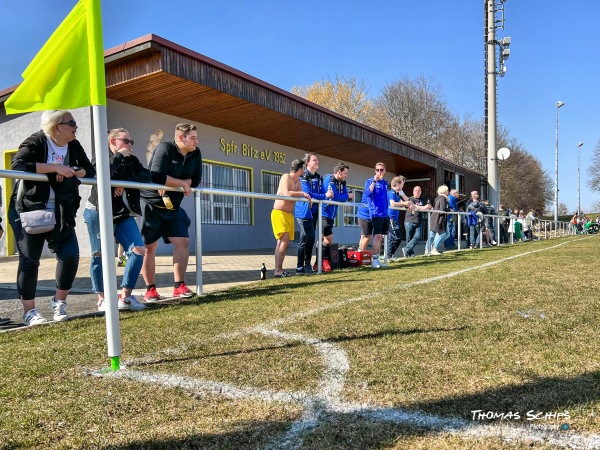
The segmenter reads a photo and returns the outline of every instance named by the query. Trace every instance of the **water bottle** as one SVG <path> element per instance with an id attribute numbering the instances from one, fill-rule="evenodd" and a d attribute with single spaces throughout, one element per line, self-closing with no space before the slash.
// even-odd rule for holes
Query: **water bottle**
<path id="1" fill-rule="evenodd" d="M 262 267 L 260 270 L 260 280 L 266 280 L 267 268 L 266 270 L 265 262 L 264 264 L 263 262 Z"/>

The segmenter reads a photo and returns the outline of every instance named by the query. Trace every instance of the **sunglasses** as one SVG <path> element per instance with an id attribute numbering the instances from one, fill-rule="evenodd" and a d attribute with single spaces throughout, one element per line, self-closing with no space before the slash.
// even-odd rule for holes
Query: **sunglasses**
<path id="1" fill-rule="evenodd" d="M 75 127 L 76 125 L 76 121 L 71 119 L 72 120 L 70 120 L 66 122 L 62 122 L 58 124 L 66 124 L 70 126 L 71 127 Z"/>
<path id="2" fill-rule="evenodd" d="M 381 169 L 379 168 L 375 170 L 378 172 L 385 172 L 385 169 Z"/>
<path id="3" fill-rule="evenodd" d="M 120 140 L 124 142 L 127 146 L 129 144 L 134 145 L 134 140 L 126 138 L 115 138 L 116 140 Z"/>

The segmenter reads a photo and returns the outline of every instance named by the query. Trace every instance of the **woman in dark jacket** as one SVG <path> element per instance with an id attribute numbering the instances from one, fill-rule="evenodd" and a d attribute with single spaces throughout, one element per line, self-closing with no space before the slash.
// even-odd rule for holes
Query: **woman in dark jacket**
<path id="1" fill-rule="evenodd" d="M 446 229 L 447 214 L 435 212 L 431 214 L 431 219 L 430 223 L 432 232 L 435 232 L 435 235 L 430 253 L 431 256 L 439 255 L 442 253 L 439 249 L 448 236 Z M 449 211 L 448 204 L 448 188 L 446 185 L 442 185 L 437 189 L 438 196 L 435 200 L 433 209 L 437 211 Z"/>
<path id="2" fill-rule="evenodd" d="M 13 192 L 9 206 L 8 217 L 15 236 L 19 255 L 19 263 L 17 275 L 17 289 L 24 308 L 24 324 L 35 325 L 47 322 L 35 308 L 35 297 L 40 259 L 45 241 L 57 257 L 56 276 L 56 293 L 51 303 L 55 321 L 67 320 L 66 299 L 76 275 L 79 259 L 79 248 L 75 228 L 75 217 L 81 198 L 78 191 L 80 177 L 95 177 L 95 171 L 82 146 L 76 139 L 77 124 L 69 111 L 48 110 L 41 115 L 42 130 L 33 134 L 20 145 L 11 165 L 13 169 L 32 173 L 47 174 L 49 182 L 18 180 L 24 185 L 22 198 L 17 199 L 18 188 Z M 22 228 L 17 204 L 23 212 L 44 209 L 54 209 L 57 223 L 54 230 L 39 234 L 29 234 Z"/>
<path id="3" fill-rule="evenodd" d="M 114 235 L 125 251 L 126 261 L 122 283 L 122 292 L 119 296 L 118 309 L 123 310 L 138 310 L 145 309 L 145 305 L 137 300 L 132 294 L 141 270 L 145 253 L 145 249 L 142 237 L 136 222 L 133 216 L 141 216 L 140 197 L 140 191 L 136 189 L 112 187 L 112 210 Z M 151 183 L 150 171 L 144 167 L 133 153 L 133 142 L 128 131 L 122 128 L 111 129 L 108 136 L 109 150 L 108 154 L 111 180 L 118 180 Z M 99 216 L 98 211 L 98 189 L 94 185 L 84 211 L 84 219 L 88 227 L 92 254 L 90 268 L 93 289 L 98 295 L 98 311 L 106 311 L 102 274 L 102 263 Z"/>

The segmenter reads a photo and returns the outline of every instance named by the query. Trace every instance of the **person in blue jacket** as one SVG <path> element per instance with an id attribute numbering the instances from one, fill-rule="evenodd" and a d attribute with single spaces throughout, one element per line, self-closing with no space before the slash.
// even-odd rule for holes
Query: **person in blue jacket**
<path id="1" fill-rule="evenodd" d="M 312 250 L 315 244 L 315 232 L 318 220 L 318 210 L 319 204 L 315 203 L 301 202 L 296 202 L 295 209 L 295 217 L 300 227 L 301 232 L 300 237 L 300 242 L 298 248 L 297 267 L 296 274 L 313 274 L 314 271 L 310 263 L 312 258 Z M 319 161 L 315 153 L 310 152 L 305 154 L 303 160 L 305 164 L 305 169 L 301 179 L 302 191 L 308 193 L 312 199 L 323 200 L 332 198 L 334 194 L 326 188 L 323 182 L 323 178 L 317 172 L 319 165 Z"/>
<path id="2" fill-rule="evenodd" d="M 448 236 L 445 241 L 444 245 L 446 249 L 452 249 L 456 247 L 455 238 L 456 240 L 457 224 L 457 220 L 459 216 L 455 215 L 449 214 L 447 220 L 447 232 Z M 459 193 L 457 189 L 451 189 L 448 198 L 448 205 L 451 211 L 458 212 L 458 207 Z"/>
<path id="3" fill-rule="evenodd" d="M 333 192 L 333 196 L 330 200 L 338 202 L 345 202 L 349 199 L 353 199 L 353 193 L 348 193 L 346 183 L 346 179 L 348 175 L 349 167 L 345 162 L 340 162 L 335 165 L 332 173 L 325 176 L 323 183 L 327 190 Z M 322 266 L 324 271 L 330 271 L 330 247 L 333 242 L 333 228 L 338 209 L 338 205 L 333 205 L 323 204 L 323 257 Z"/>
<path id="4" fill-rule="evenodd" d="M 388 260 L 392 260 L 397 250 L 400 246 L 402 239 L 400 220 L 400 211 L 390 207 L 404 207 L 409 206 L 408 198 L 403 191 L 403 187 L 405 183 L 406 179 L 404 176 L 400 175 L 393 178 L 391 182 L 391 188 L 388 193 L 389 208 L 388 209 L 389 226 L 388 239 Z"/>
<path id="5" fill-rule="evenodd" d="M 375 166 L 375 172 L 374 176 L 366 180 L 364 194 L 367 198 L 373 230 L 372 255 L 372 268 L 380 268 L 382 265 L 379 260 L 379 256 L 381 248 L 381 244 L 383 233 L 387 234 L 389 230 L 388 211 L 387 181 L 384 178 L 386 171 L 385 163 L 379 162 Z"/>

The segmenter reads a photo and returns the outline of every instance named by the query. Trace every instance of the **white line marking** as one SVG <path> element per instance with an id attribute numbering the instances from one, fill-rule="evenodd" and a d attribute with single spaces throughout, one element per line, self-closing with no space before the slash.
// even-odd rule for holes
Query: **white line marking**
<path id="1" fill-rule="evenodd" d="M 238 399 L 256 399 L 268 402 L 300 403 L 304 412 L 282 438 L 267 447 L 274 449 L 296 449 L 301 447 L 304 433 L 332 414 L 351 414 L 376 420 L 422 427 L 435 431 L 477 437 L 500 437 L 507 441 L 530 441 L 543 442 L 563 447 L 591 449 L 600 447 L 600 435 L 591 434 L 585 435 L 534 429 L 520 425 L 486 424 L 455 418 L 444 418 L 414 411 L 348 403 L 339 400 L 349 367 L 345 352 L 332 344 L 298 334 L 281 332 L 275 328 L 328 310 L 345 306 L 352 303 L 368 300 L 397 289 L 399 285 L 394 285 L 375 293 L 371 293 L 298 313 L 260 325 L 250 327 L 238 332 L 221 334 L 210 340 L 229 339 L 249 334 L 261 334 L 289 341 L 299 341 L 314 346 L 321 355 L 325 368 L 316 396 L 302 392 L 277 392 L 247 387 L 237 387 L 232 384 L 164 374 L 142 372 L 126 369 L 102 375 L 118 378 L 125 378 L 147 383 L 161 384 L 170 387 L 177 387 L 192 391 L 198 395 L 217 395 Z M 542 251 L 550 250 L 575 241 L 568 241 L 553 246 L 527 252 L 445 274 L 409 283 L 402 283 L 403 288 L 426 284 L 495 265 Z M 191 343 L 174 348 L 161 350 L 161 355 L 174 355 L 182 353 L 199 344 Z M 150 361 L 150 356 L 130 360 L 129 365 Z"/>
<path id="2" fill-rule="evenodd" d="M 533 429 L 527 426 L 486 424 L 455 418 L 445 418 L 416 411 L 380 407 L 328 400 L 318 395 L 311 395 L 301 392 L 276 392 L 248 387 L 238 387 L 228 383 L 211 381 L 173 375 L 150 373 L 128 370 L 106 373 L 106 377 L 130 379 L 141 382 L 181 388 L 190 391 L 199 396 L 214 395 L 234 399 L 257 400 L 267 402 L 298 403 L 305 408 L 300 420 L 296 421 L 282 439 L 269 448 L 297 448 L 302 444 L 301 436 L 304 432 L 317 425 L 319 420 L 327 420 L 327 416 L 343 414 L 343 415 L 364 417 L 369 419 L 424 428 L 437 432 L 444 432 L 457 435 L 477 437 L 499 437 L 508 441 L 535 441 L 568 448 L 593 449 L 600 448 L 600 434 L 580 434 Z M 309 405 L 320 405 L 321 409 L 315 410 L 305 407 Z"/>

